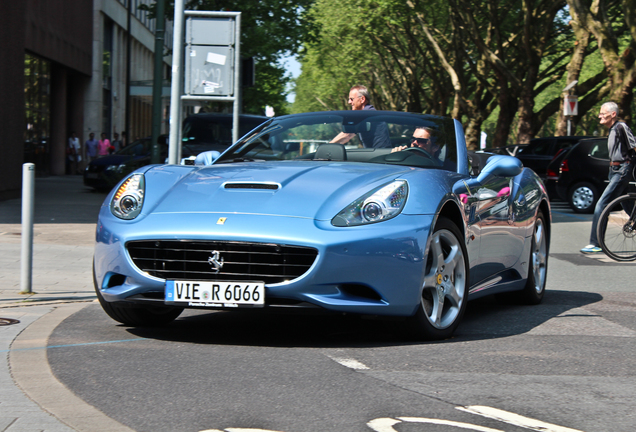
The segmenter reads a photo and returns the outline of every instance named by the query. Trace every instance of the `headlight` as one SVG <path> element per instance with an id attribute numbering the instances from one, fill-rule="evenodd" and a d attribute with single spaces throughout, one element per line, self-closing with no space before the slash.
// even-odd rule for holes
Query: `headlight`
<path id="1" fill-rule="evenodd" d="M 110 205 L 111 211 L 116 217 L 128 220 L 133 219 L 139 215 L 142 209 L 144 199 L 145 185 L 144 175 L 140 174 L 134 174 L 127 178 L 117 190 L 113 197 Z"/>
<path id="2" fill-rule="evenodd" d="M 353 202 L 332 219 L 332 224 L 339 227 L 354 226 L 367 224 L 387 220 L 392 218 L 399 214 L 405 205 L 408 194 L 408 186 L 406 181 L 402 180 L 397 180 L 372 191 Z"/>

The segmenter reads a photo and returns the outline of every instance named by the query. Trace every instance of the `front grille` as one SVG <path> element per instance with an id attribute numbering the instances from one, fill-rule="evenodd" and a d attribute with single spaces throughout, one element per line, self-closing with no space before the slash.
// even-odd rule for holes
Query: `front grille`
<path id="1" fill-rule="evenodd" d="M 307 272 L 317 257 L 317 250 L 313 248 L 261 243 L 177 240 L 152 240 L 150 241 L 132 241 L 125 244 L 128 252 L 135 265 L 142 271 L 162 279 L 214 281 L 234 281 L 253 280 L 264 281 L 267 285 L 294 279 Z M 214 272 L 213 265 L 208 262 L 215 254 L 217 263 L 222 260 L 223 264 L 218 273 Z"/>

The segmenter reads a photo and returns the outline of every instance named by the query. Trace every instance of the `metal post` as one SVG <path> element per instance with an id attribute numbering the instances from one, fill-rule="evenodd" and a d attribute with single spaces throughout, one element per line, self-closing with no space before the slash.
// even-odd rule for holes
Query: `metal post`
<path id="1" fill-rule="evenodd" d="M 182 65 L 183 61 L 184 41 L 183 37 L 184 27 L 184 0 L 175 0 L 174 9 L 174 16 L 173 55 L 171 91 L 170 116 L 169 149 L 169 164 L 175 164 L 179 163 L 179 154 L 180 144 L 179 140 L 181 119 L 181 87 L 183 79 L 183 70 Z"/>
<path id="2" fill-rule="evenodd" d="M 567 135 L 570 136 L 571 136 L 571 117 L 569 116 L 567 116 Z"/>
<path id="3" fill-rule="evenodd" d="M 155 41 L 154 64 L 152 112 L 152 128 L 151 143 L 152 147 L 151 160 L 152 164 L 165 163 L 160 159 L 161 153 L 158 140 L 161 130 L 162 116 L 163 64 L 164 37 L 165 19 L 165 0 L 157 0 Z"/>
<path id="4" fill-rule="evenodd" d="M 233 138 L 232 143 L 235 143 L 239 137 L 239 124 L 240 100 L 239 93 L 241 88 L 240 77 L 240 50 L 241 28 L 241 15 L 239 12 L 235 18 L 235 44 L 234 48 L 235 52 L 234 88 L 233 117 Z"/>
<path id="5" fill-rule="evenodd" d="M 28 294 L 32 293 L 32 269 L 33 247 L 33 230 L 34 208 L 35 172 L 35 164 L 31 163 L 23 163 L 22 190 L 22 222 L 21 269 L 21 294 Z"/>
<path id="6" fill-rule="evenodd" d="M 126 145 L 130 145 L 133 135 L 130 129 L 130 114 L 131 109 L 130 96 L 131 68 L 131 41 L 132 37 L 131 28 L 132 4 L 132 0 L 128 0 L 127 11 L 126 43 L 126 76 L 125 107 L 124 131 L 126 132 Z"/>

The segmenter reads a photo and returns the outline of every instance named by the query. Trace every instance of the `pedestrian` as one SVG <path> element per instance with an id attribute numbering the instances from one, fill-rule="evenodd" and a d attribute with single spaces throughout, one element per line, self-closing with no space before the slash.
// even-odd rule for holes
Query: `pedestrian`
<path id="1" fill-rule="evenodd" d="M 98 156 L 99 141 L 95 139 L 95 134 L 91 132 L 89 135 L 89 139 L 86 141 L 85 146 L 86 151 L 87 163 L 89 163 L 93 160 L 97 158 Z"/>
<path id="2" fill-rule="evenodd" d="M 122 131 L 121 134 L 121 148 L 123 148 L 127 146 L 128 144 L 127 139 L 127 135 L 125 131 Z"/>
<path id="3" fill-rule="evenodd" d="M 392 147 L 387 126 L 385 122 L 373 122 L 368 130 L 359 132 L 358 135 L 364 147 L 369 148 L 388 148 Z M 348 102 L 352 110 L 376 110 L 370 101 L 370 94 L 366 86 L 360 85 L 355 85 L 350 89 Z M 351 133 L 341 132 L 329 142 L 335 143 L 346 144 L 357 134 Z"/>
<path id="4" fill-rule="evenodd" d="M 99 156 L 104 156 L 109 155 L 111 151 L 110 146 L 111 148 L 110 142 L 106 136 L 106 132 L 101 134 L 101 139 L 99 142 L 98 152 Z"/>
<path id="5" fill-rule="evenodd" d="M 113 152 L 117 152 L 117 151 L 121 150 L 122 146 L 122 142 L 119 138 L 119 134 L 115 132 L 113 142 L 112 140 L 111 145 L 113 148 Z"/>
<path id="6" fill-rule="evenodd" d="M 79 164 L 81 161 L 81 145 L 79 139 L 76 135 L 76 131 L 72 131 L 69 140 L 68 138 L 67 155 L 67 160 L 69 161 L 70 169 L 70 174 L 79 174 Z"/>
<path id="7" fill-rule="evenodd" d="M 608 179 L 609 183 L 597 203 L 595 208 L 590 237 L 590 244 L 580 250 L 585 254 L 602 252 L 597 236 L 597 227 L 600 215 L 605 207 L 614 199 L 622 194 L 626 188 L 631 178 L 636 145 L 636 140 L 631 129 L 622 121 L 618 120 L 618 105 L 613 102 L 606 102 L 601 107 L 599 115 L 599 123 L 609 129 L 608 146 L 610 162 Z"/>

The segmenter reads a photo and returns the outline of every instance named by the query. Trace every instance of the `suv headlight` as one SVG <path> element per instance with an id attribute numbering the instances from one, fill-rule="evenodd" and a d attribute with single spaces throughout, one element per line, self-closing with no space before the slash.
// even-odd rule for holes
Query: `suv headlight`
<path id="1" fill-rule="evenodd" d="M 398 215 L 402 210 L 406 202 L 408 194 L 408 185 L 406 181 L 402 180 L 397 180 L 373 190 L 353 202 L 332 219 L 332 225 L 340 227 L 363 225 L 382 221 L 390 219 Z"/>
<path id="2" fill-rule="evenodd" d="M 133 174 L 125 180 L 117 190 L 112 199 L 110 206 L 112 214 L 119 218 L 128 220 L 136 218 L 141 212 L 143 205 L 145 189 L 145 180 L 143 174 Z"/>

